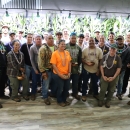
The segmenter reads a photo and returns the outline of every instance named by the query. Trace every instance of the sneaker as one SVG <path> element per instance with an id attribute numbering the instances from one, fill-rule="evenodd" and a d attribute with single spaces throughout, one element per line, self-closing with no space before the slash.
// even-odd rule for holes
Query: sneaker
<path id="1" fill-rule="evenodd" d="M 16 102 L 21 102 L 21 99 L 19 98 L 13 98 L 12 100 Z"/>
<path id="2" fill-rule="evenodd" d="M 99 100 L 99 99 L 98 95 L 93 95 L 94 98 L 98 100 Z"/>
<path id="3" fill-rule="evenodd" d="M 35 94 L 32 94 L 31 96 L 31 100 L 34 101 L 36 98 Z"/>
<path id="4" fill-rule="evenodd" d="M 110 108 L 110 102 L 106 102 L 105 105 L 106 108 Z"/>
<path id="5" fill-rule="evenodd" d="M 3 107 L 0 103 L 0 108 L 4 108 Z"/>
<path id="6" fill-rule="evenodd" d="M 86 102 L 87 97 L 86 96 L 82 96 L 82 101 L 85 102 Z"/>
<path id="7" fill-rule="evenodd" d="M 66 106 L 66 104 L 62 102 L 63 103 L 58 103 L 59 106 L 64 107 Z"/>
<path id="8" fill-rule="evenodd" d="M 130 105 L 130 101 L 126 104 Z"/>
<path id="9" fill-rule="evenodd" d="M 117 96 L 119 100 L 122 100 L 122 98 L 121 94 L 117 94 L 116 96 Z"/>
<path id="10" fill-rule="evenodd" d="M 71 105 L 70 104 L 70 102 L 66 101 L 65 104 L 67 106 Z"/>
<path id="11" fill-rule="evenodd" d="M 50 105 L 51 104 L 49 99 L 47 97 L 46 99 L 45 97 L 44 102 L 46 105 Z"/>
<path id="12" fill-rule="evenodd" d="M 72 95 L 75 99 L 80 100 L 80 96 L 77 94 L 74 95 L 73 93 Z"/>
<path id="13" fill-rule="evenodd" d="M 101 107 L 103 106 L 103 101 L 98 101 L 98 106 Z"/>

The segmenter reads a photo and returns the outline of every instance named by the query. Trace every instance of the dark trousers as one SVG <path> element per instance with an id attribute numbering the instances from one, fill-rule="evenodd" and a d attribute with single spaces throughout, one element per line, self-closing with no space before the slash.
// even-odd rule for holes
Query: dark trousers
<path id="1" fill-rule="evenodd" d="M 126 68 L 126 69 L 123 81 L 123 85 L 122 92 L 126 92 L 126 88 L 127 88 L 130 74 L 130 68 Z"/>
<path id="2" fill-rule="evenodd" d="M 73 95 L 79 94 L 78 93 L 78 84 L 79 78 L 79 74 L 71 74 L 70 80 L 71 78 L 72 82 L 72 91 Z"/>
<path id="3" fill-rule="evenodd" d="M 4 95 L 5 86 L 6 80 L 6 68 L 4 67 L 0 67 L 0 97 L 3 97 Z"/>
<path id="4" fill-rule="evenodd" d="M 41 74 L 40 73 L 38 74 L 35 73 L 34 68 L 32 71 L 32 92 L 30 93 L 35 94 L 36 94 L 37 90 L 37 84 L 40 79 L 41 81 Z"/>
<path id="5" fill-rule="evenodd" d="M 96 73 L 90 73 L 84 69 L 83 74 L 83 79 L 82 92 L 82 96 L 86 96 L 86 95 L 88 88 L 88 84 L 87 86 L 89 78 L 91 78 L 92 83 L 92 85 L 93 83 L 92 88 L 94 95 L 98 95 L 98 84 L 97 86 L 98 79 L 98 75 L 97 77 Z"/>
<path id="6" fill-rule="evenodd" d="M 65 80 L 60 78 L 57 74 L 53 74 L 53 78 L 54 80 L 57 84 L 57 102 L 59 103 L 66 102 L 67 96 L 70 86 L 70 79 Z"/>

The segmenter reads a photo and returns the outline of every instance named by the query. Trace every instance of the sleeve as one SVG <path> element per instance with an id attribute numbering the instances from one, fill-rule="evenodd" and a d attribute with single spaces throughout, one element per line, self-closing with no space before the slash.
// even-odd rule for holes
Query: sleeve
<path id="1" fill-rule="evenodd" d="M 68 51 L 69 59 L 69 63 L 72 59 L 70 53 Z"/>
<path id="2" fill-rule="evenodd" d="M 46 69 L 45 64 L 46 60 L 45 56 L 46 58 L 46 51 L 44 47 L 42 47 L 39 49 L 38 58 L 38 67 L 40 72 L 44 72 Z"/>
<path id="3" fill-rule="evenodd" d="M 118 56 L 117 68 L 122 68 L 122 61 L 120 57 Z"/>
<path id="4" fill-rule="evenodd" d="M 99 59 L 100 61 L 103 57 L 103 53 L 101 49 L 99 47 Z"/>
<path id="5" fill-rule="evenodd" d="M 54 52 L 53 51 L 50 62 L 51 64 L 55 64 L 56 66 L 56 53 Z"/>
<path id="6" fill-rule="evenodd" d="M 35 71 L 37 71 L 35 64 L 35 63 L 34 60 L 35 62 L 34 57 L 35 57 L 33 47 L 33 45 L 30 49 L 30 59 L 32 66 Z"/>
<path id="7" fill-rule="evenodd" d="M 79 52 L 78 59 L 78 65 L 80 65 L 82 61 L 82 52 L 81 48 L 79 48 Z"/>

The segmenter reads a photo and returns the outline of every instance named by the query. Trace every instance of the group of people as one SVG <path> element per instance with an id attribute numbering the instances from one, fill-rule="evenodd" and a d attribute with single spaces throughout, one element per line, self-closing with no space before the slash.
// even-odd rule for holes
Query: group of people
<path id="1" fill-rule="evenodd" d="M 27 102 L 30 98 L 33 102 L 36 98 L 37 88 L 39 81 L 43 89 L 41 91 L 44 102 L 46 105 L 50 105 L 51 103 L 49 96 L 57 98 L 57 104 L 63 107 L 70 105 L 70 102 L 66 101 L 69 94 L 69 90 L 72 86 L 72 95 L 75 99 L 79 100 L 81 99 L 84 103 L 87 99 L 87 94 L 91 91 L 94 98 L 98 100 L 98 106 L 101 107 L 104 105 L 104 100 L 106 97 L 105 104 L 106 108 L 110 108 L 110 102 L 117 87 L 117 96 L 119 100 L 122 100 L 122 95 L 126 92 L 130 73 L 130 33 L 127 34 L 126 39 L 121 35 L 115 37 L 114 33 L 110 32 L 107 39 L 101 34 L 99 30 L 95 31 L 95 38 L 90 36 L 89 32 L 82 34 L 77 35 L 75 32 L 69 33 L 67 29 L 64 29 L 63 32 L 57 32 L 55 36 L 56 36 L 56 40 L 54 40 L 54 36 L 52 34 L 46 33 L 43 34 L 44 40 L 41 35 L 37 34 L 28 33 L 25 40 L 24 38 L 19 39 L 14 32 L 9 33 L 9 42 L 7 42 L 8 32 L 8 26 L 3 26 L 0 35 L 0 98 L 8 99 L 9 97 L 5 96 L 5 87 L 8 83 L 11 99 L 17 102 L 21 101 L 22 96 Z M 22 85 L 23 89 L 21 97 L 18 96 L 18 91 Z M 31 87 L 31 97 L 28 96 L 28 92 Z M 79 92 L 83 95 L 80 98 Z M 32 85 L 30 84 L 30 80 L 32 81 Z M 18 33 L 23 33 L 23 30 Z M 51 91 L 49 95 L 49 90 Z M 130 105 L 130 102 L 127 103 Z"/>

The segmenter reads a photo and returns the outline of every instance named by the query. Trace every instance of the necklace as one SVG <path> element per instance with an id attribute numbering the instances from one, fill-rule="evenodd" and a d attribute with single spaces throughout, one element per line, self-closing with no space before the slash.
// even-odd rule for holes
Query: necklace
<path id="1" fill-rule="evenodd" d="M 112 62 L 112 64 L 109 68 L 107 64 L 107 58 L 108 60 L 109 52 L 106 56 L 105 61 L 103 63 L 103 68 L 107 67 L 105 68 L 110 69 L 113 67 L 115 59 L 116 59 L 116 53 Z"/>
<path id="2" fill-rule="evenodd" d="M 66 55 L 64 50 L 64 57 L 63 59 L 58 49 L 58 53 L 62 61 L 62 66 L 66 66 Z"/>
<path id="3" fill-rule="evenodd" d="M 3 53 L 4 55 L 5 51 L 4 45 L 0 43 L 0 51 L 2 55 Z"/>
<path id="4" fill-rule="evenodd" d="M 22 54 L 20 52 L 20 62 L 18 59 L 16 55 L 12 49 L 12 51 L 14 56 L 16 60 L 19 65 L 22 63 Z"/>
<path id="5" fill-rule="evenodd" d="M 90 48 L 88 48 L 88 56 L 90 59 L 92 63 L 96 57 L 96 48 L 95 46 L 94 53 L 90 53 Z M 93 59 L 92 57 L 93 55 Z"/>
<path id="6" fill-rule="evenodd" d="M 129 48 L 124 46 L 123 49 L 119 49 L 118 48 L 117 53 L 120 54 L 127 50 Z"/>

